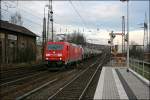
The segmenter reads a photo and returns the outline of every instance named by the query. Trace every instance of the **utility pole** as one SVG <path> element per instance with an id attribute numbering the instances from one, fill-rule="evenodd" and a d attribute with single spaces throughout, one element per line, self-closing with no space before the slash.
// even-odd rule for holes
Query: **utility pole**
<path id="1" fill-rule="evenodd" d="M 147 20 L 147 16 L 145 12 L 145 14 L 144 26 L 144 30 L 143 43 L 143 61 L 144 59 L 145 52 L 148 53 L 149 52 L 148 48 L 149 49 L 148 43 L 149 45 L 148 40 L 148 29 Z"/>
<path id="2" fill-rule="evenodd" d="M 48 10 L 48 14 L 47 27 L 47 32 L 46 41 L 48 41 L 49 35 L 48 37 L 49 33 L 49 21 L 50 17 L 49 19 L 50 15 L 49 16 L 50 12 L 50 0 L 49 1 Z"/>
<path id="3" fill-rule="evenodd" d="M 1 10 L 2 12 L 2 9 L 0 5 L 0 12 Z M 0 20 L 2 20 L 2 16 L 0 16 Z M 3 1 L 0 0 L 0 4 L 1 5 L 2 5 L 1 2 Z"/>
<path id="4" fill-rule="evenodd" d="M 127 0 L 127 66 L 129 69 L 129 0 Z"/>
<path id="5" fill-rule="evenodd" d="M 127 3 L 127 66 L 129 69 L 129 0 L 120 0 L 120 1 L 125 2 L 126 1 Z M 128 72 L 128 69 L 127 70 Z"/>
<path id="6" fill-rule="evenodd" d="M 148 29 L 147 20 L 147 16 L 145 12 L 145 16 L 144 27 L 144 45 L 146 48 L 147 49 L 148 49 Z M 147 52 L 147 50 L 145 51 Z"/>
<path id="7" fill-rule="evenodd" d="M 43 26 L 42 39 L 42 59 L 44 62 L 44 52 L 46 41 L 47 43 L 46 36 L 46 24 L 45 11 L 45 7 L 44 9 L 44 15 L 43 22 Z"/>
<path id="8" fill-rule="evenodd" d="M 122 16 L 122 54 L 125 53 L 125 16 Z"/>
<path id="9" fill-rule="evenodd" d="M 122 16 L 122 53 L 122 55 L 124 50 L 123 49 L 124 49 L 123 46 L 123 33 L 124 35 L 123 26 L 123 22 L 124 16 Z"/>
<path id="10" fill-rule="evenodd" d="M 51 27 L 52 39 L 52 43 L 54 41 L 53 34 L 54 34 L 53 31 L 53 13 L 52 4 L 52 0 L 51 1 L 50 5 L 51 9 L 50 7 L 50 12 L 51 16 L 50 14 Z"/>

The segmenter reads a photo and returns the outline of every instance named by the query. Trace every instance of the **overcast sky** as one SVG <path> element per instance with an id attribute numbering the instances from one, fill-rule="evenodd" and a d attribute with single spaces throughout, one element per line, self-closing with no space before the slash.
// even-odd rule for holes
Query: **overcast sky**
<path id="1" fill-rule="evenodd" d="M 53 3 L 54 19 L 54 29 L 56 30 L 56 34 L 63 33 L 69 34 L 75 30 L 78 31 L 78 30 L 84 34 L 89 42 L 91 42 L 103 44 L 107 44 L 107 40 L 109 39 L 109 33 L 112 29 L 115 32 L 121 32 L 121 19 L 122 15 L 126 16 L 126 2 L 123 3 L 118 0 L 112 1 L 100 1 L 94 0 L 96 1 L 54 1 Z M 23 18 L 23 25 L 28 28 L 32 31 L 39 35 L 41 35 L 42 31 L 42 20 L 44 13 L 44 6 L 49 3 L 47 2 L 49 1 L 22 1 L 20 0 L 18 3 L 18 10 L 17 7 L 17 1 L 12 2 L 8 1 L 2 2 L 2 19 L 7 20 L 9 19 L 10 15 L 14 13 L 17 9 L 21 14 Z M 142 44 L 143 33 L 143 29 L 139 28 L 143 26 L 139 25 L 140 24 L 144 22 L 145 18 L 145 11 L 147 14 L 147 18 L 149 23 L 149 1 L 147 0 L 141 1 L 137 0 L 139 1 L 129 1 L 129 8 L 130 14 L 129 12 L 130 37 L 130 41 L 134 41 L 138 43 L 138 44 Z M 115 43 L 121 43 L 120 39 L 118 39 L 122 37 L 118 37 L 115 39 Z M 82 18 L 81 19 L 77 13 L 78 12 Z M 46 9 L 46 15 L 47 13 L 47 7 Z"/>

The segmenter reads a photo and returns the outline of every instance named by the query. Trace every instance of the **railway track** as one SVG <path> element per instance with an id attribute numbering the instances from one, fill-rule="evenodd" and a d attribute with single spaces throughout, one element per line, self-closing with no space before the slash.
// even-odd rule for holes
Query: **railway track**
<path id="1" fill-rule="evenodd" d="M 48 100 L 53 100 L 53 99 L 57 100 L 62 99 L 66 100 L 67 99 L 82 99 L 85 93 L 93 79 L 98 71 L 99 70 L 101 70 L 101 66 L 103 61 L 99 63 L 97 62 L 93 64 L 89 67 L 83 71 L 74 78 L 63 87 L 59 89 L 56 93 L 49 97 Z"/>
<path id="2" fill-rule="evenodd" d="M 32 74 L 28 74 L 28 76 L 23 77 L 15 79 L 15 80 L 10 81 L 0 84 L 0 87 L 4 86 L 8 86 L 7 87 L 17 83 L 18 82 L 24 81 L 32 78 L 33 77 L 37 77 L 47 72 L 45 71 L 40 71 L 42 72 L 37 72 Z"/>
<path id="3" fill-rule="evenodd" d="M 50 80 L 39 86 L 33 89 L 32 90 L 25 93 L 24 94 L 17 97 L 16 100 L 26 100 L 28 96 L 29 98 L 30 96 L 31 95 L 35 93 L 37 93 L 42 90 L 45 89 L 50 86 L 54 84 L 58 84 L 56 83 L 62 79 L 66 79 L 66 77 L 70 77 L 70 76 L 74 74 L 72 73 L 76 73 L 75 70 L 71 70 L 69 71 L 64 71 L 63 73 L 59 73 Z"/>
<path id="4" fill-rule="evenodd" d="M 30 67 L 29 69 L 29 67 L 25 68 L 18 68 L 5 71 L 1 71 L 0 74 L 1 75 L 0 80 L 0 86 L 6 83 L 11 83 L 11 81 L 18 80 L 22 78 L 27 77 L 27 76 L 36 74 L 44 70 L 45 69 L 44 65 L 40 65 L 42 64 L 39 65 Z"/>
<path id="5" fill-rule="evenodd" d="M 39 100 L 43 99 L 44 100 L 48 99 L 49 95 L 51 94 L 51 95 L 53 94 L 61 87 L 65 84 L 69 82 L 68 81 L 72 79 L 85 69 L 85 67 L 83 70 L 83 65 L 87 64 L 88 65 L 92 65 L 90 64 L 98 58 L 93 58 L 95 59 L 92 59 L 87 62 L 88 61 L 79 64 L 78 68 L 76 68 L 72 70 L 71 69 L 68 73 L 68 71 L 60 75 L 60 78 L 56 77 L 54 80 L 55 80 L 53 83 L 53 80 L 50 80 L 50 81 L 32 90 L 16 98 L 18 100 L 24 100 L 28 99 L 33 100 Z"/>
<path id="6" fill-rule="evenodd" d="M 59 72 L 55 72 L 51 73 L 47 71 L 47 72 L 40 74 L 36 76 L 33 76 L 25 80 L 19 81 L 12 84 L 14 85 L 10 84 L 12 85 L 8 85 L 2 86 L 0 87 L 3 91 L 0 92 L 1 98 L 2 100 L 13 99 L 14 99 L 20 95 L 21 95 L 37 87 L 38 87 L 47 82 L 57 75 Z"/>
<path id="7" fill-rule="evenodd" d="M 54 72 L 44 71 L 43 73 L 39 73 L 39 74 L 33 76 L 29 76 L 23 79 L 16 81 L 16 80 L 8 84 L 4 84 L 4 85 L 0 87 L 2 91 L 0 93 L 1 99 L 4 100 L 10 99 L 14 99 L 23 95 L 25 95 L 35 92 L 44 87 L 50 84 L 54 80 L 56 81 L 66 77 L 70 74 L 71 74 L 73 70 L 71 68 L 70 70 L 66 70 Z"/>
<path id="8" fill-rule="evenodd" d="M 20 100 L 24 99 L 28 99 L 37 100 L 43 98 L 41 99 L 45 99 L 49 98 L 49 96 L 55 93 L 58 89 L 62 87 L 66 84 L 72 79 L 84 70 L 86 69 L 85 65 L 89 66 L 87 65 L 95 66 L 96 62 L 95 64 L 90 64 L 95 61 L 96 58 L 95 58 L 91 60 L 89 60 L 79 64 L 78 68 L 66 70 L 55 72 L 51 72 L 47 71 L 40 74 L 28 76 L 29 77 L 25 77 L 16 81 L 11 82 L 0 87 L 3 91 L 0 92 L 1 100 L 16 99 Z M 95 67 L 91 67 L 91 71 L 93 68 Z"/>

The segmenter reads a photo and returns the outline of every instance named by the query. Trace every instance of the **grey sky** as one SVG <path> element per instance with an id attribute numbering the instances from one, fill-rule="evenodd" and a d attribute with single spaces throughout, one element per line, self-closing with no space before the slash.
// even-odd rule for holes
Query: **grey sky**
<path id="1" fill-rule="evenodd" d="M 68 1 L 54 1 L 53 3 L 54 15 L 54 22 L 55 20 L 54 26 L 56 33 L 60 33 L 60 27 L 61 29 L 61 33 L 70 33 L 75 30 L 77 31 L 78 29 L 85 35 L 87 39 L 97 39 L 96 41 L 92 40 L 96 43 L 99 39 L 98 43 L 106 44 L 109 37 L 108 33 L 112 30 L 116 32 L 121 32 L 121 16 L 124 15 L 126 16 L 126 4 L 125 2 L 123 3 L 118 0 L 119 1 L 72 1 L 73 5 Z M 24 26 L 35 32 L 39 35 L 41 35 L 42 31 L 42 20 L 44 13 L 44 6 L 49 3 L 46 1 L 19 1 L 18 4 L 18 11 L 22 14 L 24 22 Z M 145 16 L 145 11 L 147 14 L 147 18 L 149 18 L 149 2 L 148 0 L 146 1 L 129 1 L 130 17 L 130 26 L 131 40 L 133 40 L 138 43 L 141 43 L 143 34 L 143 32 L 140 25 L 139 24 L 144 22 Z M 10 14 L 15 12 L 16 8 L 11 7 L 7 9 L 6 5 L 1 7 L 8 11 L 3 11 L 3 19 L 8 20 Z M 9 5 L 16 7 L 16 1 L 14 2 L 9 2 Z M 82 19 L 79 17 L 75 10 L 75 9 L 78 11 L 82 18 Z M 119 41 L 116 37 L 116 41 L 118 42 Z M 135 38 L 134 35 L 139 36 Z M 101 30 L 97 31 L 97 29 L 98 28 Z M 3 5 L 5 5 L 4 2 Z M 47 13 L 47 8 L 46 11 Z M 83 31 L 84 28 L 84 33 Z M 67 32 L 66 31 L 67 28 Z"/>

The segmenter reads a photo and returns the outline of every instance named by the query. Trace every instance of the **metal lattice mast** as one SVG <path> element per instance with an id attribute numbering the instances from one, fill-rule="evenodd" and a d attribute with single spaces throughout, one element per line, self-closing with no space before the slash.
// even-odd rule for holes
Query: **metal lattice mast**
<path id="1" fill-rule="evenodd" d="M 122 16 L 122 53 L 126 52 L 125 51 L 125 16 Z"/>
<path id="2" fill-rule="evenodd" d="M 46 41 L 48 41 L 49 35 L 49 24 L 50 14 L 49 16 L 50 12 L 50 0 L 49 1 L 48 9 L 48 13 L 47 26 L 47 32 L 46 37 Z"/>
<path id="3" fill-rule="evenodd" d="M 44 61 L 44 50 L 47 39 L 46 41 L 46 24 L 45 11 L 45 7 L 44 9 L 44 15 L 43 22 L 43 26 L 42 39 L 42 46 L 43 46 L 42 50 L 43 48 L 42 53 L 42 58 Z"/>
<path id="4" fill-rule="evenodd" d="M 126 38 L 127 42 L 127 67 L 129 67 L 129 0 L 120 0 L 120 1 L 125 2 L 126 1 L 127 3 L 127 40 Z"/>
<path id="5" fill-rule="evenodd" d="M 127 0 L 127 66 L 129 69 L 129 0 Z"/>
<path id="6" fill-rule="evenodd" d="M 147 20 L 147 16 L 145 12 L 145 16 L 144 27 L 144 35 L 143 40 L 144 52 L 148 52 L 148 43 L 149 45 L 148 40 L 148 29 Z"/>
<path id="7" fill-rule="evenodd" d="M 52 43 L 54 40 L 53 33 L 54 35 L 53 26 L 53 11 L 52 4 L 52 0 L 51 0 L 50 5 L 50 15 L 51 27 L 52 39 Z"/>

